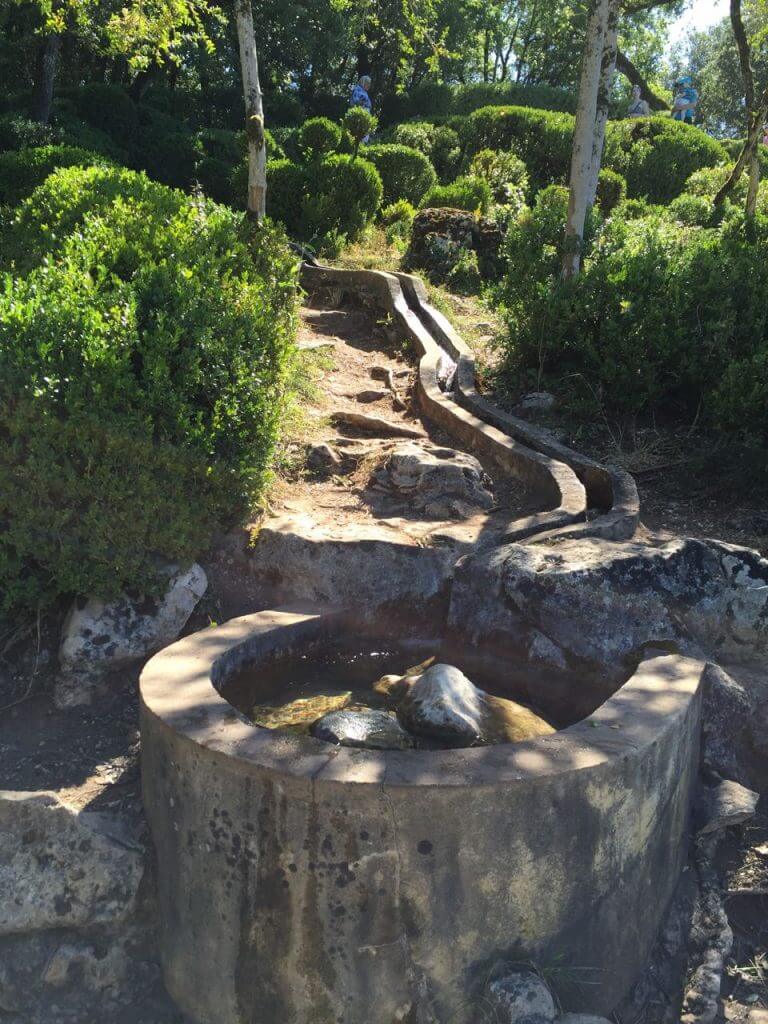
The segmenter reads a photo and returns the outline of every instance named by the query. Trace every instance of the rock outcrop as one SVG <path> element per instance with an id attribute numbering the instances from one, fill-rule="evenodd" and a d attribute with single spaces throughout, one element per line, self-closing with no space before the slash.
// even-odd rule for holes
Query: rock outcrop
<path id="1" fill-rule="evenodd" d="M 660 544 L 618 543 L 589 539 L 564 541 L 552 547 L 512 544 L 465 558 L 459 565 L 452 594 L 450 621 L 452 628 L 474 643 L 496 641 L 523 651 L 542 648 L 541 636 L 549 640 L 549 661 L 561 654 L 569 663 L 597 668 L 611 685 L 622 677 L 625 659 L 650 642 L 670 641 L 694 652 L 765 650 L 768 645 L 768 562 L 756 552 L 713 541 L 679 538 Z"/>

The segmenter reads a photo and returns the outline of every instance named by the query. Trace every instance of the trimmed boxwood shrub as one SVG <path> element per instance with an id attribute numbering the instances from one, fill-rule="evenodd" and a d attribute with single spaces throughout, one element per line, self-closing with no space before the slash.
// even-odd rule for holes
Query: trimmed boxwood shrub
<path id="1" fill-rule="evenodd" d="M 423 153 L 406 146 L 394 144 L 367 145 L 361 152 L 364 158 L 376 167 L 381 177 L 384 191 L 384 205 L 389 205 L 401 199 L 405 199 L 413 205 L 418 205 L 426 192 L 436 184 L 437 178 L 434 168 L 428 158 Z"/>
<path id="2" fill-rule="evenodd" d="M 298 129 L 296 137 L 298 151 L 304 159 L 313 159 L 333 152 L 338 149 L 342 136 L 341 127 L 326 117 L 315 117 L 308 120 Z"/>
<path id="3" fill-rule="evenodd" d="M 356 239 L 365 226 L 373 219 L 381 206 L 383 193 L 382 181 L 375 166 L 366 159 L 356 158 L 335 154 L 306 167 L 306 181 L 301 210 L 301 233 L 310 240 L 321 238 L 333 232 L 344 235 L 348 240 Z"/>
<path id="4" fill-rule="evenodd" d="M 723 147 L 700 130 L 663 116 L 608 122 L 603 166 L 625 176 L 630 198 L 646 197 L 653 203 L 667 202 L 682 191 L 685 181 L 694 170 L 717 164 L 727 158 Z M 469 156 L 485 148 L 500 150 L 511 149 L 526 162 L 534 192 L 551 183 L 565 184 L 569 175 L 574 118 L 569 114 L 517 107 L 486 107 L 471 114 L 462 125 L 462 137 L 465 150 Z"/>
<path id="5" fill-rule="evenodd" d="M 53 171 L 59 168 L 74 166 L 87 166 L 105 162 L 104 158 L 85 150 L 68 146 L 46 146 L 15 151 L 0 154 L 0 204 L 15 206 L 34 191 Z"/>
<path id="6" fill-rule="evenodd" d="M 302 200 L 307 183 L 306 171 L 304 167 L 289 160 L 267 161 L 267 212 L 270 217 L 283 223 L 290 236 L 301 237 Z"/>
<path id="7" fill-rule="evenodd" d="M 523 161 L 512 152 L 501 152 L 486 149 L 479 152 L 473 157 L 470 166 L 470 174 L 487 182 L 491 190 L 492 196 L 496 203 L 518 207 L 522 205 L 529 186 L 527 170 Z"/>
<path id="8" fill-rule="evenodd" d="M 31 195 L 18 206 L 0 238 L 0 259 L 3 269 L 12 265 L 17 273 L 24 273 L 41 264 L 46 258 L 56 256 L 71 234 L 80 230 L 87 216 L 101 214 L 119 200 L 131 201 L 134 211 L 144 208 L 147 220 L 163 215 L 171 219 L 189 199 L 184 194 L 165 187 L 136 172 L 101 164 L 84 168 L 74 167 L 51 174 Z"/>
<path id="9" fill-rule="evenodd" d="M 435 138 L 436 126 L 429 122 L 406 122 L 396 126 L 392 132 L 392 142 L 419 151 L 431 159 Z"/>
<path id="10" fill-rule="evenodd" d="M 483 149 L 500 150 L 512 150 L 523 160 L 528 170 L 534 192 L 553 183 L 562 184 L 567 180 L 570 164 L 574 118 L 569 114 L 519 107 L 486 107 L 471 114 L 462 124 L 462 142 L 469 157 Z"/>
<path id="11" fill-rule="evenodd" d="M 492 196 L 490 187 L 487 182 L 477 177 L 469 175 L 458 178 L 448 185 L 436 185 L 422 198 L 421 208 L 436 207 L 447 207 L 475 212 L 486 213 L 490 205 Z"/>
<path id="12" fill-rule="evenodd" d="M 268 162 L 267 170 L 267 211 L 269 216 L 282 222 L 290 235 L 303 240 L 316 242 L 333 233 L 343 234 L 350 240 L 354 240 L 377 212 L 381 204 L 383 191 L 380 177 L 375 167 L 365 159 L 334 154 L 321 160 L 302 165 L 286 160 Z"/>
<path id="13" fill-rule="evenodd" d="M 0 291 L 0 501 L 0 601 L 4 610 L 44 606 L 61 595 L 94 594 L 108 598 L 127 585 L 151 590 L 163 562 L 189 563 L 207 546 L 215 523 L 232 521 L 259 493 L 267 472 L 283 404 L 295 316 L 295 263 L 280 232 L 266 226 L 251 237 L 238 214 L 198 199 L 181 196 L 133 175 L 140 202 L 128 195 L 81 216 L 93 192 L 92 170 L 61 170 L 58 197 L 70 196 L 73 209 L 60 208 L 60 225 L 78 223 L 80 228 L 59 242 L 57 259 L 5 280 Z M 113 193 L 130 182 L 130 172 L 114 170 L 114 174 Z"/>
<path id="14" fill-rule="evenodd" d="M 646 197 L 651 203 L 667 203 L 682 191 L 689 176 L 698 169 L 713 166 L 728 159 L 723 146 L 698 128 L 664 117 L 655 117 L 608 122 L 603 165 L 622 174 L 627 180 L 628 195 L 632 198 Z"/>
<path id="15" fill-rule="evenodd" d="M 92 126 L 106 133 L 124 147 L 128 147 L 139 127 L 139 112 L 135 104 L 124 90 L 118 86 L 100 83 L 92 83 L 81 88 L 74 97 L 78 112 Z"/>
<path id="16" fill-rule="evenodd" d="M 456 89 L 453 107 L 453 111 L 458 114 L 467 114 L 490 105 L 511 105 L 563 112 L 575 113 L 577 98 L 576 91 L 541 85 L 526 86 L 511 82 L 488 83 L 479 82 L 461 86 Z"/>

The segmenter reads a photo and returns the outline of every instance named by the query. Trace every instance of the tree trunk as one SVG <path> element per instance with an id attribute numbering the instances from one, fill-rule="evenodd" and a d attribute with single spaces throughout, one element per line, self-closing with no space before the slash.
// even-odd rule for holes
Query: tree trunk
<path id="1" fill-rule="evenodd" d="M 748 130 L 744 148 L 728 180 L 715 197 L 715 204 L 721 203 L 738 181 L 745 167 L 749 166 L 749 185 L 745 211 L 748 217 L 754 216 L 760 176 L 760 168 L 758 154 L 759 135 L 765 115 L 764 110 L 756 110 L 756 97 L 754 75 L 751 59 L 751 50 L 741 13 L 741 0 L 730 0 L 730 18 L 739 56 L 739 60 L 745 89 L 745 103 L 748 113 Z M 767 90 L 760 107 L 765 109 L 765 97 Z"/>
<path id="2" fill-rule="evenodd" d="M 259 222 L 264 218 L 266 211 L 266 148 L 265 144 L 263 100 L 260 85 L 251 0 L 235 0 L 235 10 L 246 113 L 246 127 L 248 150 L 248 187 L 247 208 L 248 216 Z"/>
<path id="3" fill-rule="evenodd" d="M 54 90 L 62 39 L 61 34 L 49 34 L 43 41 L 38 56 L 35 77 L 31 111 L 32 118 L 40 123 L 47 124 L 50 119 Z"/>
<path id="4" fill-rule="evenodd" d="M 588 203 L 600 81 L 611 4 L 609 0 L 592 0 L 587 30 L 581 74 L 572 151 L 569 204 L 565 232 L 562 273 L 566 280 L 579 274 L 584 227 Z"/>
<path id="5" fill-rule="evenodd" d="M 616 68 L 619 12 L 618 0 L 610 0 L 610 6 L 601 65 L 601 74 L 598 92 L 597 109 L 593 142 L 592 161 L 587 199 L 587 209 L 591 208 L 595 203 L 602 160 L 613 80 Z"/>

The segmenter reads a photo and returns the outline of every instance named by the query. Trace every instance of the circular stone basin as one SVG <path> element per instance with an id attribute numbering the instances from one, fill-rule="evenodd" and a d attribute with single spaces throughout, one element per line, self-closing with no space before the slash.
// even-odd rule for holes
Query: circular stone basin
<path id="1" fill-rule="evenodd" d="M 633 676 L 590 716 L 553 734 L 516 744 L 453 750 L 374 751 L 336 747 L 308 736 L 256 727 L 220 695 L 234 677 L 350 633 L 341 615 L 281 610 L 246 616 L 183 639 L 151 659 L 141 676 L 144 799 L 157 853 L 165 984 L 182 1009 L 199 1024 L 472 1024 L 489 981 L 511 961 L 557 966 L 563 1006 L 607 1014 L 626 992 L 645 962 L 685 859 L 690 790 L 698 755 L 701 663 L 675 655 L 648 652 Z"/>

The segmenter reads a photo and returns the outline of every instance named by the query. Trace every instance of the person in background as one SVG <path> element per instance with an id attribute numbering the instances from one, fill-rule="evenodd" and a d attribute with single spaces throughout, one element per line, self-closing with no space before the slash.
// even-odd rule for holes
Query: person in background
<path id="1" fill-rule="evenodd" d="M 371 84 L 371 79 L 368 75 L 363 75 L 353 88 L 350 102 L 350 106 L 361 106 L 370 112 L 372 108 L 372 103 L 369 95 L 369 91 Z"/>
<path id="2" fill-rule="evenodd" d="M 687 75 L 682 77 L 675 82 L 675 93 L 672 112 L 673 119 L 690 124 L 694 123 L 695 112 L 699 97 L 697 91 L 693 86 L 692 78 Z"/>
<path id="3" fill-rule="evenodd" d="M 648 102 L 642 98 L 640 86 L 634 85 L 632 89 L 632 100 L 628 108 L 628 116 L 632 118 L 645 117 L 650 115 L 650 110 Z"/>
<path id="4" fill-rule="evenodd" d="M 762 132 L 762 144 L 768 146 L 768 124 L 764 124 Z"/>

